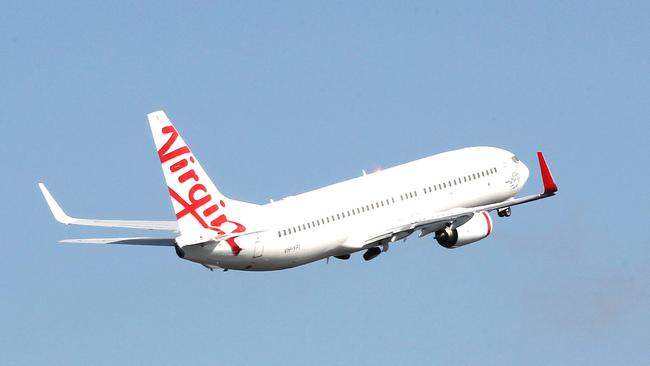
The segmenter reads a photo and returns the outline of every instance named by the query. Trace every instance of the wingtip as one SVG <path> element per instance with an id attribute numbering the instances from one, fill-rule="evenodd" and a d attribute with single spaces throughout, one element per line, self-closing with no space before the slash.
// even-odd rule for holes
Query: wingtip
<path id="1" fill-rule="evenodd" d="M 45 199 L 47 204 L 53 215 L 57 221 L 66 225 L 71 223 L 74 220 L 66 214 L 51 194 L 43 182 L 39 182 L 38 185 Z"/>
<path id="2" fill-rule="evenodd" d="M 557 193 L 558 189 L 557 185 L 554 180 L 551 172 L 546 161 L 542 152 L 538 151 L 537 153 L 543 182 L 544 188 L 544 194 L 552 194 Z"/>

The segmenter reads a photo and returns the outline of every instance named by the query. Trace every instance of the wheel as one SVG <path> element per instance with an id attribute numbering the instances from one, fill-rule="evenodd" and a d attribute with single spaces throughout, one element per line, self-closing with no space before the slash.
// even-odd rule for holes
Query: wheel
<path id="1" fill-rule="evenodd" d="M 499 217 L 510 217 L 512 213 L 512 211 L 510 207 L 505 207 L 507 208 L 502 208 L 497 210 L 497 213 Z"/>

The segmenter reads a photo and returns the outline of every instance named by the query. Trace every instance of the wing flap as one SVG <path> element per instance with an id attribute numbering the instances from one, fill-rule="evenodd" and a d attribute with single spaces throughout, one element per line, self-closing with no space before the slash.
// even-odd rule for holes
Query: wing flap
<path id="1" fill-rule="evenodd" d="M 372 236 L 364 241 L 362 246 L 367 247 L 385 243 L 389 243 L 406 238 L 414 232 L 420 230 L 420 237 L 441 229 L 448 225 L 455 227 L 459 227 L 468 221 L 473 217 L 475 211 L 472 209 L 454 209 L 453 211 L 443 212 L 435 217 L 423 220 L 417 220 L 402 225 L 396 226 L 391 229 L 377 235 Z"/>

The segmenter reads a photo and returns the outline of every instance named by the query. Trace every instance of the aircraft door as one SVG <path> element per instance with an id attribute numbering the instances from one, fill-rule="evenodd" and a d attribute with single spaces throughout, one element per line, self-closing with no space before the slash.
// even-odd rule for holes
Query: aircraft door
<path id="1" fill-rule="evenodd" d="M 263 254 L 264 248 L 263 243 L 260 239 L 260 237 L 258 234 L 255 239 L 254 247 L 254 251 L 253 258 L 257 258 L 262 256 Z"/>

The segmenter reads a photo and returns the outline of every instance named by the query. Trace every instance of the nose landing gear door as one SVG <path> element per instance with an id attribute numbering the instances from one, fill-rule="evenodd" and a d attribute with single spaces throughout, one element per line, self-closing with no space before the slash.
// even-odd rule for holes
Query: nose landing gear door
<path id="1" fill-rule="evenodd" d="M 260 237 L 258 234 L 255 238 L 253 259 L 254 258 L 262 257 L 264 249 L 263 243 L 260 239 Z"/>

